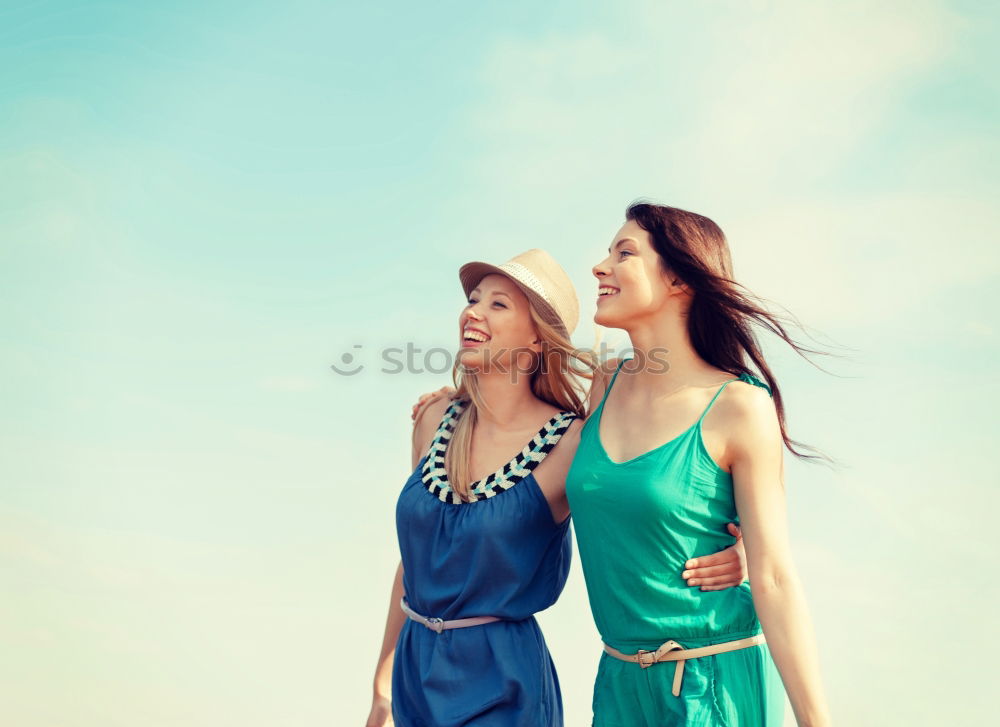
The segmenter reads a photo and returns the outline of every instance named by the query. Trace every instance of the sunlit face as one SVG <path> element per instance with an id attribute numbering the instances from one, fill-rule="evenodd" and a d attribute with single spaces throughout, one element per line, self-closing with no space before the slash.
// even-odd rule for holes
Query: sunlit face
<path id="1" fill-rule="evenodd" d="M 467 305 L 460 316 L 460 339 L 459 362 L 468 369 L 484 372 L 488 362 L 506 367 L 509 372 L 514 365 L 520 370 L 527 370 L 533 359 L 531 351 L 539 351 L 538 334 L 531 318 L 528 298 L 513 281 L 504 275 L 491 274 L 484 277 L 470 293 Z"/>
<path id="2" fill-rule="evenodd" d="M 592 272 L 598 282 L 597 312 L 594 319 L 597 324 L 613 328 L 628 328 L 626 324 L 657 313 L 663 309 L 669 296 L 674 290 L 655 250 L 652 245 L 649 233 L 633 221 L 627 221 L 614 236 L 606 258 L 592 268 Z"/>

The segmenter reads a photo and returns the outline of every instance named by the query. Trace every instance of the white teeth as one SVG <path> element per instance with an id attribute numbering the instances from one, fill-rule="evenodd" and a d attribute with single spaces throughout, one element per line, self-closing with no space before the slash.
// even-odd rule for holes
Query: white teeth
<path id="1" fill-rule="evenodd" d="M 474 341 L 485 342 L 489 338 L 482 334 L 475 331 L 468 330 L 464 332 L 464 339 L 467 340 L 476 340 Z"/>
<path id="2" fill-rule="evenodd" d="M 608 295 L 614 294 L 618 292 L 618 290 L 614 288 L 605 287 L 601 287 L 598 292 L 599 296 Z"/>

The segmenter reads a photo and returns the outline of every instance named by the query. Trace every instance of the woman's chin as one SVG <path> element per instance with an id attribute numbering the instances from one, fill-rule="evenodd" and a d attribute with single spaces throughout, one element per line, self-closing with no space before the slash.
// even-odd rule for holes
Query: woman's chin
<path id="1" fill-rule="evenodd" d="M 484 365 L 488 357 L 485 351 L 478 347 L 462 347 L 457 353 L 457 362 L 466 369 L 472 372 L 480 370 Z"/>
<path id="2" fill-rule="evenodd" d="M 594 317 L 594 322 L 598 325 L 609 328 L 624 328 L 621 316 L 611 314 L 598 308 Z"/>

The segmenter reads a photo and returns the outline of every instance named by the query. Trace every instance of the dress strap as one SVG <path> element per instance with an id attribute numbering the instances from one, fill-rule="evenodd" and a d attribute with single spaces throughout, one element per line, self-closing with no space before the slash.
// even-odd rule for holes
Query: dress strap
<path id="1" fill-rule="evenodd" d="M 703 412 L 696 423 L 696 427 L 707 414 L 711 407 L 727 385 L 733 381 L 739 380 L 741 379 L 732 379 L 723 383 L 718 390 L 711 400 L 708 405 Z"/>
<path id="2" fill-rule="evenodd" d="M 428 470 L 434 460 L 439 460 L 443 466 L 443 452 L 454 428 L 458 417 L 464 409 L 465 401 L 456 398 L 446 409 L 437 429 L 425 454 L 426 459 L 424 470 Z"/>
<path id="3" fill-rule="evenodd" d="M 434 438 L 436 440 L 440 438 L 444 440 L 450 439 L 451 434 L 454 429 L 456 421 L 461 413 L 464 411 L 466 402 L 456 398 L 445 411 Z"/>
<path id="4" fill-rule="evenodd" d="M 600 403 L 597 408 L 601 410 L 609 393 L 623 365 L 626 361 L 632 359 L 622 359 L 619 363 L 611 379 L 606 388 Z"/>
<path id="5" fill-rule="evenodd" d="M 747 372 L 743 372 L 737 378 L 724 382 L 720 387 L 699 418 L 697 423 L 700 423 L 723 390 L 727 385 L 733 381 L 743 381 L 765 389 L 771 397 L 772 393 L 769 387 L 757 378 Z"/>
<path id="6" fill-rule="evenodd" d="M 553 448 L 577 417 L 572 411 L 560 411 L 545 424 L 514 458 L 497 471 L 471 484 L 469 493 L 472 501 L 488 499 L 510 488 L 529 475 Z M 421 477 L 427 489 L 441 501 L 453 504 L 464 504 L 448 483 L 445 465 L 446 451 L 457 420 L 469 402 L 465 400 L 456 400 L 447 410 L 437 434 L 432 442 L 421 472 Z"/>
<path id="7" fill-rule="evenodd" d="M 747 383 L 763 388 L 767 392 L 769 396 L 773 398 L 773 392 L 769 386 L 757 377 L 747 372 L 744 372 L 740 374 L 739 378 Z"/>

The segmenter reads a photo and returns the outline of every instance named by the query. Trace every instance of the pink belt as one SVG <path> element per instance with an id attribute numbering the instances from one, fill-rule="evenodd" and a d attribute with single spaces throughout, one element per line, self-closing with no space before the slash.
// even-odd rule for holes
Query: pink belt
<path id="1" fill-rule="evenodd" d="M 448 629 L 460 628 L 474 626 L 502 620 L 500 618 L 488 616 L 449 620 L 444 620 L 434 617 L 426 617 L 414 611 L 409 607 L 404 598 L 400 599 L 400 607 L 407 615 L 411 619 L 423 624 L 428 628 L 440 634 L 443 630 Z"/>
<path id="2" fill-rule="evenodd" d="M 641 650 L 634 654 L 625 654 L 604 643 L 604 649 L 608 654 L 618 659 L 639 664 L 644 669 L 657 662 L 666 661 L 676 661 L 672 692 L 673 696 L 679 696 L 681 683 L 685 661 L 689 659 L 733 651 L 765 643 L 765 636 L 761 633 L 752 637 L 689 649 L 685 649 L 675 641 L 669 640 L 653 651 Z"/>

